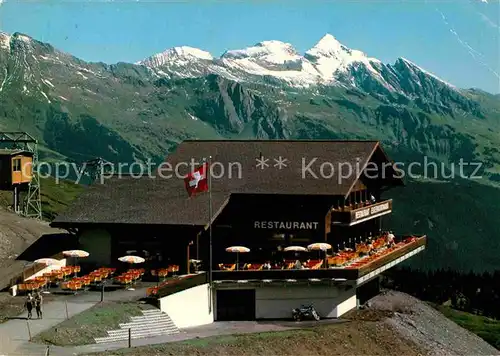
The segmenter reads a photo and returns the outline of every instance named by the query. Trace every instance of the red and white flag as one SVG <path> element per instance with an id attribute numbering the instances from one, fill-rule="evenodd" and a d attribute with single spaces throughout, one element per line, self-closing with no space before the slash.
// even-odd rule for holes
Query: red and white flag
<path id="1" fill-rule="evenodd" d="M 209 171 L 208 167 L 208 163 L 204 163 L 204 164 L 190 173 L 184 178 L 186 190 L 187 190 L 189 197 L 197 193 L 208 191 L 209 187 L 208 186 L 208 179 L 207 172 Z"/>

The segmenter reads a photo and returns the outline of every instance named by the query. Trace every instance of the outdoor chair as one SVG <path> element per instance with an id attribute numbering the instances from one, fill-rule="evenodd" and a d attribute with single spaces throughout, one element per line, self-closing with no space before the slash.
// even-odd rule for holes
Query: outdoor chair
<path id="1" fill-rule="evenodd" d="M 248 270 L 262 270 L 264 265 L 265 264 L 259 264 L 251 263 L 253 264 L 248 264 L 247 267 Z"/>

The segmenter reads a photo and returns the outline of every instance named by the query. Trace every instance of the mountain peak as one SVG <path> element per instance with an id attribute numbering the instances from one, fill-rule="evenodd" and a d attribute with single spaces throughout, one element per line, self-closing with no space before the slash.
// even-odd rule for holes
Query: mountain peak
<path id="1" fill-rule="evenodd" d="M 277 57 L 276 58 L 282 57 L 284 59 L 291 56 L 293 57 L 298 56 L 298 54 L 294 47 L 291 44 L 276 40 L 268 40 L 257 43 L 253 46 L 242 49 L 236 50 L 230 50 L 225 52 L 221 57 L 224 58 L 231 58 L 235 59 L 250 58 Z"/>
<path id="2" fill-rule="evenodd" d="M 343 45 L 332 35 L 328 33 L 321 38 L 313 48 L 327 50 L 335 48 L 341 48 Z"/>
<path id="3" fill-rule="evenodd" d="M 170 49 L 163 53 L 167 53 L 171 55 L 183 56 L 190 56 L 195 57 L 201 59 L 209 60 L 213 60 L 213 56 L 208 52 L 194 47 L 186 46 L 182 46 L 178 47 L 175 47 Z"/>
<path id="4" fill-rule="evenodd" d="M 12 38 L 18 39 L 24 42 L 31 42 L 33 39 L 29 36 L 25 34 L 18 32 L 16 32 L 12 34 Z"/>
<path id="5" fill-rule="evenodd" d="M 178 59 L 189 60 L 196 59 L 212 61 L 214 57 L 208 52 L 194 47 L 186 46 L 181 46 L 168 49 L 165 51 L 154 55 L 136 63 L 152 67 L 157 67 L 163 65 L 168 62 L 172 60 Z"/>
<path id="6" fill-rule="evenodd" d="M 340 42 L 332 35 L 327 33 L 317 42 L 315 46 L 310 49 L 306 52 L 306 56 L 315 58 L 326 57 L 332 57 L 340 60 L 343 58 L 353 56 L 358 57 L 365 57 L 365 55 L 362 51 L 352 50 L 345 46 Z"/>

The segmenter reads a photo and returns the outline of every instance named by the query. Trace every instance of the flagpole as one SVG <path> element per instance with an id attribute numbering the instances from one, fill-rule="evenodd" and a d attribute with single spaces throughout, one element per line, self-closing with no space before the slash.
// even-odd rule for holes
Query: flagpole
<path id="1" fill-rule="evenodd" d="M 209 202 L 209 282 L 210 296 L 209 311 L 212 312 L 213 302 L 213 277 L 212 273 L 213 269 L 212 252 L 212 189 L 211 166 L 211 161 L 213 157 L 209 156 L 205 174 L 208 174 L 208 180 Z"/>
<path id="2" fill-rule="evenodd" d="M 206 174 L 208 174 L 209 196 L 209 261 L 210 265 L 209 270 L 210 274 L 209 279 L 211 286 L 212 284 L 212 271 L 213 267 L 212 254 L 212 189 L 211 168 L 211 162 L 212 158 L 213 157 L 209 156 L 209 161 Z"/>

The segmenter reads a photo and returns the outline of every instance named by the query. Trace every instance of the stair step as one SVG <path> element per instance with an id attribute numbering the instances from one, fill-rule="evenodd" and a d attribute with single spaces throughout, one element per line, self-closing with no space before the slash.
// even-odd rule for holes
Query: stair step
<path id="1" fill-rule="evenodd" d="M 136 333 L 145 331 L 156 330 L 167 330 L 165 329 L 172 330 L 178 330 L 176 327 L 168 324 L 164 324 L 162 325 L 158 325 L 154 327 L 147 328 L 146 326 L 134 328 L 133 327 L 129 328 L 125 328 L 110 330 L 107 331 L 109 335 L 116 334 L 128 334 L 130 328 L 132 333 Z"/>
<path id="2" fill-rule="evenodd" d="M 96 343 L 103 343 L 117 341 L 126 341 L 129 337 L 129 328 L 131 339 L 137 339 L 158 336 L 176 334 L 180 332 L 179 330 L 170 317 L 165 313 L 158 309 L 147 309 L 142 311 L 142 315 L 129 317 L 129 322 L 119 324 L 120 329 L 106 331 L 109 336 L 94 338 Z"/>
<path id="3" fill-rule="evenodd" d="M 135 316 L 129 317 L 132 319 L 147 319 L 164 318 L 168 318 L 170 317 L 165 314 L 148 314 L 150 315 L 139 316 Z"/>
<path id="4" fill-rule="evenodd" d="M 170 320 L 170 318 L 166 316 L 156 316 L 154 317 L 134 317 L 130 318 L 133 323 L 135 321 L 140 322 L 152 322 L 160 320 Z"/>
<path id="5" fill-rule="evenodd" d="M 166 328 L 158 328 L 160 329 L 150 330 L 133 330 L 131 334 L 132 337 L 136 337 L 141 335 L 152 334 L 170 334 L 177 333 L 180 331 L 176 329 Z M 128 337 L 128 330 L 123 330 L 124 332 L 121 332 L 122 330 L 110 330 L 112 331 L 108 331 L 109 337 Z M 111 332 L 113 331 L 117 331 L 115 332 Z"/>
<path id="6" fill-rule="evenodd" d="M 131 316 L 131 318 L 146 318 L 163 317 L 168 317 L 168 315 L 164 313 L 147 313 L 143 315 Z"/>
<path id="7" fill-rule="evenodd" d="M 165 314 L 159 309 L 149 309 L 145 310 L 142 310 L 142 313 L 146 314 L 151 313 L 160 313 Z"/>
<path id="8" fill-rule="evenodd" d="M 162 323 L 158 323 L 153 325 L 145 324 L 121 324 L 119 325 L 120 329 L 117 330 L 125 329 L 128 330 L 129 328 L 133 330 L 150 329 L 154 329 L 166 327 L 176 328 L 176 325 L 172 323 L 166 322 Z"/>
<path id="9" fill-rule="evenodd" d="M 160 328 L 152 330 L 138 330 L 132 331 L 132 337 L 149 334 L 175 334 L 179 333 L 179 330 L 166 327 L 164 328 Z M 113 337 L 128 337 L 128 330 L 124 331 L 126 332 L 122 332 L 110 333 L 108 330 L 108 335 L 106 336 Z M 110 330 L 113 331 L 119 331 L 117 330 Z"/>
<path id="10" fill-rule="evenodd" d="M 120 329 L 121 328 L 138 328 L 143 327 L 154 328 L 155 326 L 162 325 L 170 325 L 175 327 L 175 324 L 170 320 L 164 320 L 166 321 L 153 322 L 155 323 L 147 322 L 135 322 L 123 323 L 119 324 Z"/>
<path id="11" fill-rule="evenodd" d="M 166 335 L 171 335 L 179 333 L 178 329 L 177 331 L 166 330 L 159 330 L 157 331 L 151 331 L 140 333 L 133 333 L 132 331 L 131 338 L 134 339 L 146 338 L 150 337 Z M 96 343 L 103 343 L 117 341 L 128 340 L 128 333 L 121 335 L 122 334 L 104 337 L 100 337 L 94 339 Z"/>

